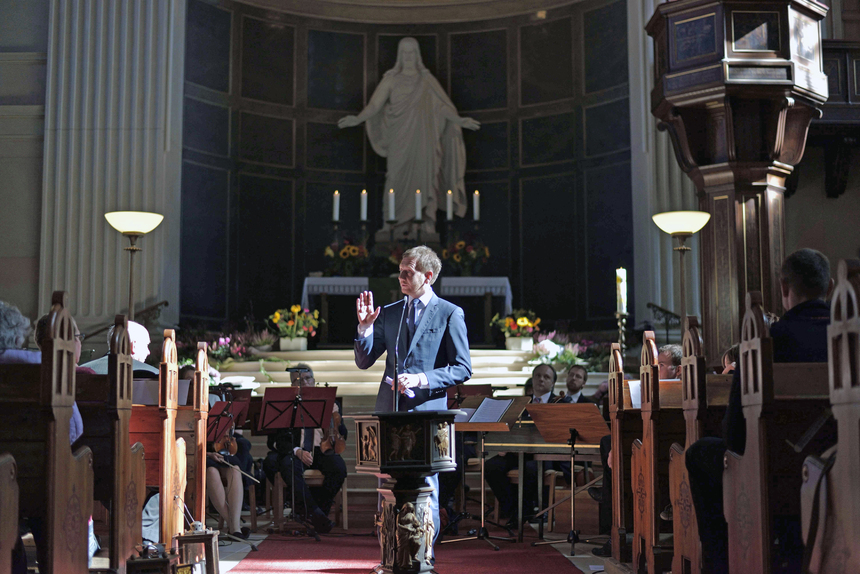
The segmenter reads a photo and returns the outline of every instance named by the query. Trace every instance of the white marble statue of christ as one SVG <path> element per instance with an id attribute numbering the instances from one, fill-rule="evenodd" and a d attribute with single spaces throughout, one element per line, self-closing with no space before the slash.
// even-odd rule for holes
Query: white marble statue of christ
<path id="1" fill-rule="evenodd" d="M 367 105 L 358 115 L 341 118 L 337 124 L 341 129 L 365 123 L 368 137 L 375 152 L 388 159 L 385 190 L 394 189 L 396 228 L 415 221 L 415 191 L 421 189 L 423 232 L 432 233 L 435 229 L 436 212 L 439 207 L 445 209 L 445 195 L 449 189 L 453 192 L 454 213 L 461 217 L 465 215 L 467 205 L 464 181 L 466 159 L 462 128 L 477 130 L 481 125 L 473 119 L 459 116 L 455 107 L 439 83 L 423 64 L 417 41 L 409 36 L 399 41 L 396 65 L 386 72 Z M 389 220 L 388 202 L 383 200 L 384 220 Z"/>

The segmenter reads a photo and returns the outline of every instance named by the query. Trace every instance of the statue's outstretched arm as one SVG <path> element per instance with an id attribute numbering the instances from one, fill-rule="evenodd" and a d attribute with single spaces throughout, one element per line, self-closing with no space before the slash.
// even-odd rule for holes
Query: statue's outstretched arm
<path id="1" fill-rule="evenodd" d="M 480 127 L 480 123 L 472 118 L 458 116 L 456 109 L 443 104 L 442 109 L 442 114 L 445 119 L 465 129 L 474 130 L 478 130 Z"/>
<path id="2" fill-rule="evenodd" d="M 391 80 L 385 76 L 374 92 L 368 104 L 357 116 L 349 115 L 342 118 L 338 121 L 338 128 L 352 127 L 360 124 L 379 113 L 389 98 L 391 87 Z"/>

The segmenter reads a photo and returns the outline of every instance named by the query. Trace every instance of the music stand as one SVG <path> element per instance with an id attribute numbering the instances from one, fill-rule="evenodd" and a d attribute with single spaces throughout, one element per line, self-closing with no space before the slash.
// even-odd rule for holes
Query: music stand
<path id="1" fill-rule="evenodd" d="M 571 557 L 575 552 L 575 543 L 580 542 L 579 533 L 575 528 L 575 495 L 597 482 L 597 478 L 577 489 L 574 471 L 575 460 L 578 453 L 576 445 L 579 440 L 581 447 L 587 445 L 591 448 L 599 447 L 600 439 L 608 433 L 609 429 L 596 404 L 592 403 L 557 403 L 555 404 L 529 404 L 528 410 L 537 429 L 547 443 L 568 443 L 571 447 L 570 455 L 571 467 L 571 494 L 547 508 L 537 513 L 538 517 L 566 501 L 571 499 L 570 512 L 571 528 L 567 540 L 571 545 Z M 559 541 L 532 542 L 532 546 L 558 543 Z M 539 521 L 539 537 L 543 536 L 543 522 Z"/>
<path id="2" fill-rule="evenodd" d="M 333 387 L 294 387 L 270 387 L 265 390 L 258 425 L 258 432 L 262 434 L 270 434 L 282 429 L 307 429 L 324 428 L 329 426 L 337 389 Z M 307 529 L 307 534 L 319 541 L 319 536 L 307 520 L 307 515 L 300 521 L 295 511 L 295 484 L 294 469 L 290 476 L 291 488 L 291 518 Z M 273 509 L 280 512 L 284 509 Z M 307 512 L 307 504 L 305 504 L 305 512 Z"/>

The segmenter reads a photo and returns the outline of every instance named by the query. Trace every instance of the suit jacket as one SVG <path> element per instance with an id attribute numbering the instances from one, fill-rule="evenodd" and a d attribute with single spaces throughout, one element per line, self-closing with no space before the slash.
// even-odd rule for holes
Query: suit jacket
<path id="1" fill-rule="evenodd" d="M 828 302 L 818 299 L 801 303 L 784 313 L 783 317 L 771 326 L 770 335 L 773 341 L 773 362 L 828 362 L 827 341 L 827 328 L 830 322 L 830 308 Z M 745 453 L 746 427 L 742 406 L 740 368 L 734 370 L 728 406 L 723 421 L 723 436 L 728 448 L 741 455 Z"/>
<path id="2" fill-rule="evenodd" d="M 409 347 L 405 350 L 406 330 L 403 300 L 384 306 L 374 323 L 372 336 L 355 340 L 354 351 L 356 365 L 361 369 L 370 368 L 382 354 L 387 352 L 385 370 L 378 392 L 375 408 L 376 412 L 389 412 L 393 410 L 392 388 L 385 381 L 386 377 L 394 378 L 395 368 L 395 349 L 399 322 L 404 318 L 399 350 L 402 366 L 401 373 L 417 374 L 424 373 L 429 384 L 429 389 L 414 388 L 415 398 L 401 394 L 399 398 L 399 410 L 447 410 L 446 388 L 467 381 L 471 376 L 472 372 L 464 313 L 461 308 L 440 298 L 434 294 L 421 314 Z"/>
<path id="3" fill-rule="evenodd" d="M 577 404 L 582 403 L 595 403 L 590 397 L 586 397 L 581 391 L 579 396 L 576 402 Z M 570 395 L 565 395 L 560 402 L 563 403 L 571 403 Z"/>

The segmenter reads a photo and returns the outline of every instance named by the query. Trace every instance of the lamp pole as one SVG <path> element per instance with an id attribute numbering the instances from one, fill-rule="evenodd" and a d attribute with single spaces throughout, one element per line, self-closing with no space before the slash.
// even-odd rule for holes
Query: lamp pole
<path id="1" fill-rule="evenodd" d="M 129 238 L 130 245 L 124 249 L 130 253 L 129 285 L 128 321 L 134 320 L 134 256 L 136 252 L 141 251 L 141 248 L 136 246 L 136 241 L 141 235 L 129 233 L 124 234 Z"/>
<path id="2" fill-rule="evenodd" d="M 673 236 L 678 239 L 678 246 L 673 248 L 674 251 L 678 251 L 680 259 L 679 263 L 680 281 L 680 320 L 682 331 L 686 315 L 686 282 L 685 259 L 686 253 L 692 249 L 684 243 L 692 234 L 682 233 L 677 233 Z"/>

